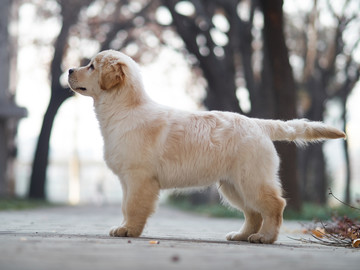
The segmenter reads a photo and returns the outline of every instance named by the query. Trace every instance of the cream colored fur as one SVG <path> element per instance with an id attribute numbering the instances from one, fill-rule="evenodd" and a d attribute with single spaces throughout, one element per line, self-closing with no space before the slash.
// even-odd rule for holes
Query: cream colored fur
<path id="1" fill-rule="evenodd" d="M 307 141 L 345 137 L 344 133 L 326 125 L 302 120 L 287 121 L 252 119 L 239 114 L 219 111 L 203 112 L 187 112 L 160 105 L 151 100 L 146 94 L 137 64 L 127 56 L 117 51 L 105 51 L 98 54 L 87 66 L 69 70 L 69 84 L 74 91 L 93 98 L 95 110 L 104 140 L 104 158 L 110 169 L 119 177 L 123 191 L 123 200 L 122 209 L 125 219 L 121 226 L 110 231 L 111 236 L 139 237 L 142 232 L 148 217 L 154 212 L 160 189 L 164 189 L 207 186 L 217 183 L 220 191 L 231 205 L 244 212 L 246 219 L 242 230 L 227 234 L 227 240 L 273 243 L 277 238 L 282 221 L 282 214 L 286 203 L 282 196 L 282 189 L 278 177 L 279 159 L 273 144 L 272 140 L 288 140 L 303 143 Z"/>

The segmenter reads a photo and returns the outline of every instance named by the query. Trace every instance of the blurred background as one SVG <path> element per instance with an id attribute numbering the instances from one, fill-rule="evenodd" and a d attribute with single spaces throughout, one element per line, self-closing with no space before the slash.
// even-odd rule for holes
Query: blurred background
<path id="1" fill-rule="evenodd" d="M 141 66 L 146 89 L 151 97 L 159 103 L 187 110 L 221 110 L 237 112 L 253 117 L 280 119 L 306 118 L 316 121 L 323 121 L 346 131 L 348 140 L 334 140 L 300 149 L 289 143 L 276 143 L 282 161 L 280 175 L 290 208 L 299 211 L 304 204 L 322 205 L 335 204 L 336 200 L 328 196 L 328 188 L 342 200 L 353 204 L 360 196 L 360 87 L 360 2 L 356 0 L 221 0 L 195 0 L 191 1 L 159 0 L 2 0 L 0 7 L 0 197 L 10 197 L 43 199 L 51 202 L 76 204 L 83 203 L 116 203 L 121 201 L 121 189 L 118 181 L 105 165 L 102 154 L 102 141 L 90 98 L 74 95 L 67 86 L 67 69 L 87 63 L 97 52 L 109 48 L 122 51 L 135 59 Z M 215 187 L 200 192 L 180 197 L 194 205 L 220 202 Z"/>

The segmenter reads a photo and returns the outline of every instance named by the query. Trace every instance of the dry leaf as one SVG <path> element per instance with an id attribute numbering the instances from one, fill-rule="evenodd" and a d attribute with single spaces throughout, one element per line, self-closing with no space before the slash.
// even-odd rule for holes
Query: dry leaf
<path id="1" fill-rule="evenodd" d="M 151 244 L 158 244 L 161 242 L 157 240 L 152 240 L 148 242 Z"/>
<path id="2" fill-rule="evenodd" d="M 360 246 L 360 238 L 353 240 L 352 243 L 352 247 L 357 248 Z"/>
<path id="3" fill-rule="evenodd" d="M 312 234 L 317 237 L 320 238 L 322 238 L 326 233 L 325 229 L 323 228 L 317 227 L 317 228 L 311 231 L 311 235 Z"/>

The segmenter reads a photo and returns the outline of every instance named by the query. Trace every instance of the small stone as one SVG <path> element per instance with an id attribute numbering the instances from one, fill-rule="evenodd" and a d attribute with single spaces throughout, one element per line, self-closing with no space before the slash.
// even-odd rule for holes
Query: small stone
<path id="1" fill-rule="evenodd" d="M 171 257 L 171 261 L 174 262 L 178 262 L 180 260 L 179 256 L 175 255 Z"/>

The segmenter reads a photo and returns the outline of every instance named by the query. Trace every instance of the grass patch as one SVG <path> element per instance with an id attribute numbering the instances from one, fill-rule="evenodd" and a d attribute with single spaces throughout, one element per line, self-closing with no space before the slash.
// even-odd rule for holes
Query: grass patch
<path id="1" fill-rule="evenodd" d="M 199 214 L 211 217 L 228 218 L 243 218 L 243 214 L 235 209 L 231 209 L 221 204 L 210 204 L 194 205 L 190 202 L 185 200 L 168 199 L 167 204 L 183 211 L 193 212 Z"/>
<path id="2" fill-rule="evenodd" d="M 345 216 L 351 218 L 360 218 L 360 211 L 350 208 L 344 205 L 337 207 L 322 206 L 315 204 L 309 203 L 305 203 L 303 206 L 301 211 L 299 212 L 286 208 L 284 212 L 284 219 L 291 220 L 330 220 L 333 216 L 337 216 L 341 217 Z M 177 198 L 170 197 L 167 202 L 170 205 L 181 210 L 186 211 L 192 212 L 212 217 L 227 218 L 243 218 L 243 214 L 239 211 L 217 203 L 212 204 L 196 205 L 191 204 L 191 202 Z"/>
<path id="3" fill-rule="evenodd" d="M 243 218 L 243 214 L 238 210 L 232 209 L 219 203 L 206 204 L 194 205 L 189 201 L 185 199 L 181 199 L 181 196 L 170 196 L 167 200 L 167 204 L 175 208 L 179 209 L 183 211 L 192 212 L 203 215 L 211 217 L 226 218 Z"/>
<path id="4" fill-rule="evenodd" d="M 37 208 L 42 207 L 48 207 L 53 206 L 55 205 L 44 200 L 25 199 L 15 198 L 0 198 L 0 211 L 11 210 L 21 210 Z"/>
<path id="5" fill-rule="evenodd" d="M 336 207 L 324 206 L 319 205 L 311 203 L 304 203 L 302 208 L 300 212 L 295 211 L 291 209 L 285 209 L 284 214 L 284 219 L 295 220 L 328 220 L 335 216 L 340 217 L 345 216 L 351 218 L 360 218 L 360 211 L 351 208 L 345 205 L 341 205 Z"/>

